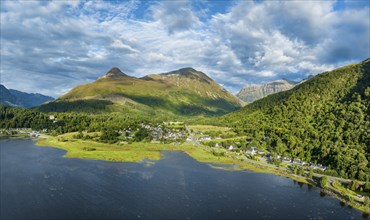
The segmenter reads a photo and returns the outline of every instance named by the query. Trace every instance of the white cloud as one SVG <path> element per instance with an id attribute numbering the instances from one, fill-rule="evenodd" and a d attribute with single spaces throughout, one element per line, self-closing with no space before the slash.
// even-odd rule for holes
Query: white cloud
<path id="1" fill-rule="evenodd" d="M 369 8 L 347 8 L 338 11 L 334 10 L 335 1 L 267 1 L 256 3 L 252 1 L 237 2 L 224 13 L 213 13 L 210 8 L 195 10 L 191 2 L 184 1 L 178 2 L 167 1 L 153 3 L 146 9 L 144 18 L 135 18 L 136 12 L 144 3 L 133 1 L 120 3 L 106 2 L 77 2 L 57 1 L 49 2 L 23 1 L 15 2 L 7 1 L 2 3 L 1 16 L 1 82 L 8 87 L 29 92 L 43 91 L 47 94 L 57 96 L 63 94 L 66 88 L 71 88 L 76 85 L 93 81 L 115 65 L 130 75 L 141 76 L 151 73 L 165 72 L 184 67 L 191 66 L 205 72 L 228 89 L 234 92 L 247 83 L 258 83 L 285 77 L 293 79 L 303 78 L 309 74 L 316 74 L 352 62 L 356 62 L 369 57 Z M 210 12 L 211 16 L 204 15 Z"/>
<path id="2" fill-rule="evenodd" d="M 169 34 L 173 34 L 177 31 L 187 30 L 198 24 L 199 24 L 199 20 L 196 14 L 192 10 L 190 6 L 190 2 L 185 0 L 179 0 L 175 1 L 163 1 L 154 5 L 149 9 L 151 10 L 153 19 L 162 23 L 168 30 Z"/>

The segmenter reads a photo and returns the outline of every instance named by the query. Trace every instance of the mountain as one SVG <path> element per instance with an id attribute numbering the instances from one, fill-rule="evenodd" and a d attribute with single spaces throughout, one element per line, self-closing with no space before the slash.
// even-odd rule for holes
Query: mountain
<path id="1" fill-rule="evenodd" d="M 54 98 L 49 96 L 47 96 L 37 93 L 27 93 L 16 90 L 10 89 L 8 89 L 4 86 L 0 84 L 0 95 L 1 93 L 0 99 L 0 103 L 13 106 L 23 107 L 27 108 L 36 106 L 48 101 L 54 100 Z"/>
<path id="2" fill-rule="evenodd" d="M 297 83 L 292 81 L 284 80 L 278 80 L 264 84 L 260 85 L 250 85 L 243 88 L 238 92 L 236 96 L 247 103 L 251 103 L 268 95 L 288 90 L 294 87 Z"/>
<path id="3" fill-rule="evenodd" d="M 38 107 L 42 111 L 70 111 L 93 112 L 137 112 L 141 114 L 155 114 L 159 112 L 169 112 L 178 115 L 219 115 L 231 112 L 241 107 L 240 101 L 205 74 L 192 68 L 185 68 L 166 73 L 158 74 L 151 74 L 141 78 L 129 76 L 117 68 L 112 68 L 103 76 L 97 79 L 95 82 L 78 86 L 56 100 Z"/>
<path id="4" fill-rule="evenodd" d="M 1 93 L 0 99 L 0 103 L 8 105 L 17 106 L 17 101 L 16 97 L 12 95 L 8 89 L 4 86 L 0 84 L 0 95 Z"/>
<path id="5" fill-rule="evenodd" d="M 253 137 L 255 146 L 262 148 L 267 148 L 278 155 L 301 159 L 308 162 L 321 163 L 329 168 L 325 171 L 331 175 L 363 180 L 370 179 L 370 71 L 370 58 L 360 63 L 346 66 L 320 74 L 301 83 L 290 90 L 270 95 L 254 102 L 237 111 L 222 117 L 220 123 L 231 126 L 240 133 Z"/>

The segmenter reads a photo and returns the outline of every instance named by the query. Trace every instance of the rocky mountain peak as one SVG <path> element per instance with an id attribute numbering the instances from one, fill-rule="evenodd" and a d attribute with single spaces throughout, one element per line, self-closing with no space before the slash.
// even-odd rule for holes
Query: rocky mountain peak
<path id="1" fill-rule="evenodd" d="M 108 77 L 113 78 L 123 76 L 127 76 L 126 74 L 122 72 L 119 68 L 115 67 L 111 68 L 105 75 L 105 77 Z"/>
<path id="2" fill-rule="evenodd" d="M 262 98 L 268 95 L 273 94 L 279 92 L 288 90 L 294 87 L 297 83 L 292 81 L 284 80 L 286 79 L 282 79 L 259 85 L 250 85 L 243 88 L 238 92 L 237 97 L 246 102 L 249 103 Z"/>

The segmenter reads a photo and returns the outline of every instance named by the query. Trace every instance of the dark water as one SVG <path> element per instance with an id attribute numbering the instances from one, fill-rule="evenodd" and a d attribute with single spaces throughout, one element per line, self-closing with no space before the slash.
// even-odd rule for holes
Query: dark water
<path id="1" fill-rule="evenodd" d="M 1 219 L 110 219 L 124 218 L 151 219 L 296 219 L 362 219 L 362 214 L 356 210 L 340 205 L 339 201 L 329 197 L 320 197 L 319 189 L 297 184 L 289 179 L 272 175 L 241 171 L 227 171 L 211 168 L 206 164 L 200 163 L 183 153 L 179 152 L 164 152 L 164 158 L 151 166 L 141 163 L 122 163 L 62 158 L 64 151 L 51 148 L 35 147 L 32 140 L 3 139 L 0 141 L 1 159 Z"/>

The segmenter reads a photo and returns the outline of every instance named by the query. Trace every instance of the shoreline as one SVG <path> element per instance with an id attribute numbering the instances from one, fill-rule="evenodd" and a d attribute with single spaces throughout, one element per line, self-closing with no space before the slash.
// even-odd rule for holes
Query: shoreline
<path id="1" fill-rule="evenodd" d="M 48 138 L 31 139 L 35 141 L 35 145 L 41 147 L 51 147 L 66 150 L 66 154 L 62 157 L 73 158 L 103 160 L 113 162 L 141 162 L 147 160 L 155 161 L 160 160 L 162 156 L 161 151 L 181 151 L 187 154 L 194 159 L 202 163 L 206 163 L 211 167 L 215 169 L 220 169 L 232 171 L 245 170 L 262 173 L 267 173 L 292 179 L 292 180 L 317 187 L 323 192 L 352 207 L 362 212 L 366 215 L 370 215 L 370 209 L 356 202 L 352 202 L 347 199 L 347 195 L 339 195 L 334 190 L 321 188 L 317 182 L 311 178 L 295 175 L 282 170 L 281 168 L 253 163 L 250 161 L 242 161 L 235 158 L 215 156 L 211 152 L 196 146 L 192 143 L 187 143 L 180 145 L 149 143 L 136 143 L 124 145 L 100 143 L 100 142 L 70 139 L 61 141 L 56 137 L 46 137 Z M 235 167 L 218 167 L 217 164 L 222 165 L 232 165 Z"/>

